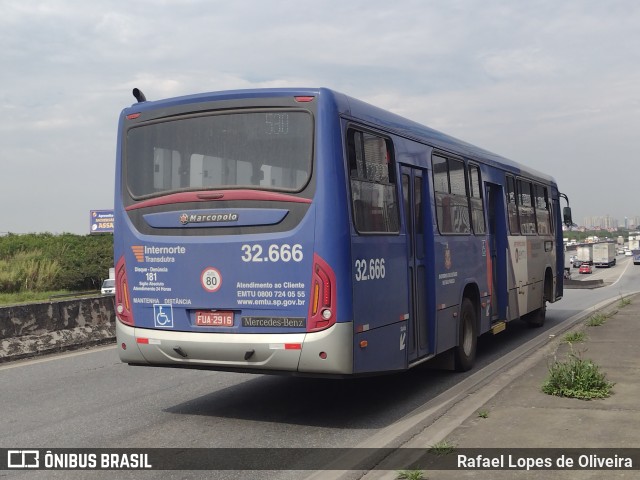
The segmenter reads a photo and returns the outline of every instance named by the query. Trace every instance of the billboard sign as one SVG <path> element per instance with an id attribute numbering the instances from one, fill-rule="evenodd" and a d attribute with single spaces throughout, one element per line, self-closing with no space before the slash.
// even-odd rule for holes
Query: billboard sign
<path id="1" fill-rule="evenodd" d="M 114 229 L 114 210 L 90 210 L 90 234 L 105 233 L 113 233 Z"/>

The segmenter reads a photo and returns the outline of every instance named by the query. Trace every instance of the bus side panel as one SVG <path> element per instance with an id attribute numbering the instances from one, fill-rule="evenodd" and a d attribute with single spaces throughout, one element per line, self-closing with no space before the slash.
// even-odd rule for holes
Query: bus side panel
<path id="1" fill-rule="evenodd" d="M 442 310 L 454 306 L 458 306 L 463 296 L 463 291 L 470 278 L 476 284 L 480 297 L 488 297 L 490 272 L 487 267 L 487 258 L 490 253 L 486 236 L 462 235 L 451 235 L 441 236 L 437 235 L 435 243 L 435 273 L 437 293 L 436 308 Z M 443 351 L 438 344 L 437 351 Z"/>
<path id="2" fill-rule="evenodd" d="M 545 271 L 548 266 L 553 266 L 555 259 L 555 253 L 552 248 L 553 243 L 551 237 L 529 236 L 509 236 L 510 254 L 513 275 L 515 280 L 511 297 L 517 299 L 511 304 L 511 320 L 520 317 L 537 309 L 542 306 L 543 287 L 545 279 Z"/>
<path id="3" fill-rule="evenodd" d="M 407 333 L 407 322 L 404 321 L 385 326 L 366 332 L 355 334 L 354 359 L 354 363 L 357 369 L 354 373 L 377 372 L 400 370 L 406 369 Z"/>
<path id="4" fill-rule="evenodd" d="M 406 339 L 407 335 L 406 322 L 408 315 L 408 288 L 406 272 L 406 248 L 403 236 L 353 236 L 352 241 L 353 308 L 355 338 L 354 343 L 354 373 L 395 370 L 406 367 L 407 359 Z M 367 342 L 366 347 L 361 344 L 362 340 Z"/>
<path id="5" fill-rule="evenodd" d="M 515 295 L 510 295 L 511 320 L 517 318 L 525 314 L 527 310 L 528 294 L 528 263 L 527 259 L 528 255 L 527 240 L 525 236 L 513 236 L 509 238 L 509 245 L 511 264 L 514 280 L 512 287 L 512 292 L 515 291 Z M 515 303 L 511 301 L 515 297 Z"/>
<path id="6" fill-rule="evenodd" d="M 458 331 L 456 314 L 458 313 L 458 306 L 456 306 L 439 310 L 436 316 L 437 326 L 436 324 L 437 337 L 436 341 L 437 347 L 437 354 L 444 352 L 458 345 Z"/>

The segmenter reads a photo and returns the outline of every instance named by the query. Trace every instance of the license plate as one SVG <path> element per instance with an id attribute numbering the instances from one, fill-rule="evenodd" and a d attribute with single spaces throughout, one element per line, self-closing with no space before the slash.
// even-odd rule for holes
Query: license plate
<path id="1" fill-rule="evenodd" d="M 234 316 L 232 311 L 196 311 L 195 320 L 195 326 L 222 327 L 234 327 Z"/>

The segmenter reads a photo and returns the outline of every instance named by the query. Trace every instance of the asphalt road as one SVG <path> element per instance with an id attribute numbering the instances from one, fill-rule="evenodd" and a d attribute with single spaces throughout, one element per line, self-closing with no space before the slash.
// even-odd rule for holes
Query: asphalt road
<path id="1" fill-rule="evenodd" d="M 214 372 L 132 367 L 119 362 L 114 345 L 85 351 L 11 363 L 0 367 L 0 399 L 3 405 L 0 420 L 0 448 L 30 448 L 255 447 L 353 447 L 457 383 L 468 374 L 419 368 L 402 374 L 355 380 L 326 380 Z M 607 299 L 638 291 L 640 266 L 635 266 L 626 258 L 610 269 L 597 269 L 592 277 L 599 276 L 612 285 L 592 290 L 566 290 L 563 300 L 549 306 L 545 328 L 532 330 L 521 322 L 512 322 L 504 333 L 480 338 L 477 369 L 490 364 L 506 353 L 572 316 Z M 299 472 L 91 472 L 91 478 L 302 478 Z M 86 472 L 11 472 L 11 478 L 87 478 Z"/>

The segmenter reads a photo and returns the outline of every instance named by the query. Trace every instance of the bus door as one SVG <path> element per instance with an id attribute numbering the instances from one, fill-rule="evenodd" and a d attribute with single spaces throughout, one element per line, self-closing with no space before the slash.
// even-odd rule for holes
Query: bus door
<path id="1" fill-rule="evenodd" d="M 507 278 L 507 234 L 506 215 L 504 202 L 505 196 L 503 186 L 498 184 L 486 183 L 486 195 L 488 210 L 488 226 L 490 257 L 490 265 L 487 274 L 491 276 L 490 280 L 491 310 L 491 321 L 507 320 L 508 293 Z"/>
<path id="2" fill-rule="evenodd" d="M 424 186 L 427 178 L 426 170 L 405 166 L 401 166 L 401 183 L 404 212 L 404 223 L 406 227 L 408 258 L 409 294 L 409 315 L 407 345 L 408 360 L 409 364 L 429 353 L 429 335 L 428 326 L 426 266 L 424 229 L 423 202 L 425 191 Z"/>

